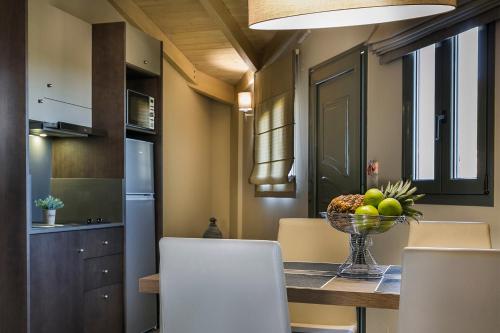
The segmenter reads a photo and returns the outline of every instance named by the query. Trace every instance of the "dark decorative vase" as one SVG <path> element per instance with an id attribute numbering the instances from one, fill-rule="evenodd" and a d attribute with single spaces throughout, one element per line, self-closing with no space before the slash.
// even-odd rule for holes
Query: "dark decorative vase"
<path id="1" fill-rule="evenodd" d="M 204 238 L 213 238 L 222 239 L 223 237 L 222 233 L 218 227 L 216 223 L 217 219 L 213 217 L 211 218 L 210 219 L 210 223 L 206 231 L 204 232 L 203 237 Z"/>

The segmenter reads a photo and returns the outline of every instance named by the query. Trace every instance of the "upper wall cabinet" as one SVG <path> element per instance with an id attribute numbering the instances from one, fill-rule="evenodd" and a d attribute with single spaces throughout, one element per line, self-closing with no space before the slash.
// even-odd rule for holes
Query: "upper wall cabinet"
<path id="1" fill-rule="evenodd" d="M 157 75 L 161 75 L 161 62 L 162 58 L 161 53 L 161 42 L 153 38 L 141 31 L 127 24 L 126 33 L 126 62 L 131 65 L 138 68 Z"/>
<path id="2" fill-rule="evenodd" d="M 30 0 L 28 10 L 28 32 L 29 106 L 30 119 L 53 122 L 60 121 L 92 127 L 92 25 L 73 16 L 40 0 Z"/>

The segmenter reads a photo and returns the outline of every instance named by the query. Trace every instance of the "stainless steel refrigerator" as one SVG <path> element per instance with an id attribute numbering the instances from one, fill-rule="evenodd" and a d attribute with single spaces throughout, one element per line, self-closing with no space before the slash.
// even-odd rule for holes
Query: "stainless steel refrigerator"
<path id="1" fill-rule="evenodd" d="M 155 295 L 139 294 L 138 278 L 156 273 L 155 201 L 154 190 L 154 147 L 153 143 L 131 139 L 126 139 L 126 207 L 125 250 L 125 299 L 126 333 L 141 333 L 149 331 L 157 326 L 157 299 Z"/>

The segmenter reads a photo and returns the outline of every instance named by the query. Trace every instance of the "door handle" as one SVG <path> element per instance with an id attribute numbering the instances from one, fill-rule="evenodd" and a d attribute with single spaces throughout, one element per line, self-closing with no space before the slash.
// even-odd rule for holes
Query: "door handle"
<path id="1" fill-rule="evenodd" d="M 321 177 L 321 181 L 326 182 L 330 179 L 327 178 L 329 177 L 323 176 Z"/>

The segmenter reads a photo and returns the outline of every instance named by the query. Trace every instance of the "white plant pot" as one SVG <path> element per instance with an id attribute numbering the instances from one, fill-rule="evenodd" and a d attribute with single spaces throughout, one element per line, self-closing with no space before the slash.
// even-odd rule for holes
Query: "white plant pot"
<path id="1" fill-rule="evenodd" d="M 56 214 L 56 210 L 43 210 L 43 215 L 44 223 L 51 225 L 53 225 L 55 224 Z"/>

